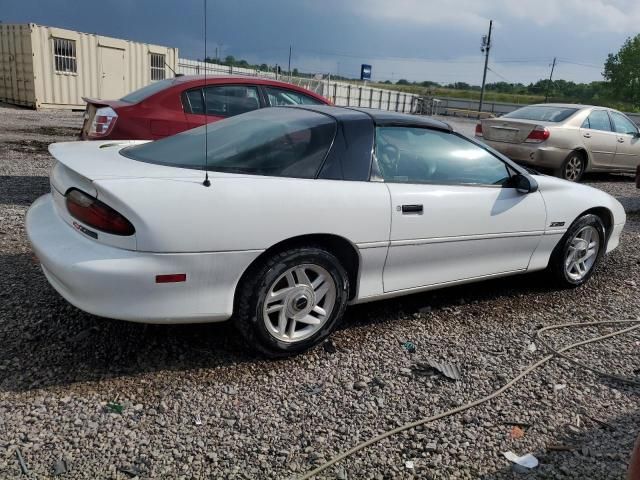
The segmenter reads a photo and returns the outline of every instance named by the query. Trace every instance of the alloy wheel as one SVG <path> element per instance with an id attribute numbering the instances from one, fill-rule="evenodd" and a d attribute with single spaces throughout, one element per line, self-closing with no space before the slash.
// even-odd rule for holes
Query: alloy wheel
<path id="1" fill-rule="evenodd" d="M 581 281 L 590 272 L 594 265 L 600 249 L 600 240 L 598 232 L 595 227 L 588 225 L 581 229 L 576 234 L 571 240 L 565 258 L 565 272 L 570 279 L 576 282 Z"/>
<path id="2" fill-rule="evenodd" d="M 567 162 L 565 169 L 564 176 L 566 180 L 573 181 L 577 181 L 581 177 L 583 169 L 583 162 L 581 158 L 577 155 L 573 155 Z"/>
<path id="3" fill-rule="evenodd" d="M 336 302 L 336 285 L 330 273 L 322 267 L 314 264 L 304 264 L 290 268 L 276 279 L 269 288 L 263 304 L 263 320 L 268 332 L 275 338 L 283 342 L 296 342 L 310 337 L 320 330 L 330 317 Z"/>

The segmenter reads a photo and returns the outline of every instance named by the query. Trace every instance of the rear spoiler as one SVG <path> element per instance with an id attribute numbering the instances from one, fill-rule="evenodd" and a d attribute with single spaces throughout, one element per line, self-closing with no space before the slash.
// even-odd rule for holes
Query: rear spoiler
<path id="1" fill-rule="evenodd" d="M 105 100 L 87 97 L 82 97 L 82 100 L 88 104 L 93 105 L 97 107 L 116 107 L 130 105 L 132 105 L 126 102 L 122 102 L 121 100 Z"/>

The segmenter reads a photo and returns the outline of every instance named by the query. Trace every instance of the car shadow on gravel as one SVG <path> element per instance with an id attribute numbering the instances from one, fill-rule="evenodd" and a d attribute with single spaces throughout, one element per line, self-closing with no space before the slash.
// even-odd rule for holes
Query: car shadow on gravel
<path id="1" fill-rule="evenodd" d="M 469 303 L 489 303 L 498 299 L 508 299 L 536 293 L 538 294 L 555 291 L 554 287 L 550 284 L 548 276 L 543 272 L 536 272 L 527 274 L 513 276 L 439 289 L 427 292 L 413 294 L 387 300 L 383 300 L 354 306 L 347 310 L 345 318 L 340 328 L 349 328 L 360 323 L 368 324 L 388 320 L 390 315 L 401 316 L 427 311 L 436 310 L 465 305 Z"/>
<path id="2" fill-rule="evenodd" d="M 635 442 L 640 432 L 640 411 L 606 420 L 581 413 L 587 405 L 581 406 L 578 400 L 573 414 L 574 422 L 565 424 L 554 433 L 555 440 L 534 451 L 513 451 L 520 456 L 531 452 L 539 461 L 539 467 L 529 470 L 515 466 L 510 466 L 485 475 L 477 477 L 483 480 L 508 479 L 530 480 L 543 478 L 564 479 L 585 479 L 626 478 L 629 463 Z M 532 424 L 525 429 L 525 436 L 536 435 L 536 430 L 547 427 L 547 425 Z M 608 416 L 607 412 L 601 413 Z"/>
<path id="3" fill-rule="evenodd" d="M 29 139 L 31 140 L 24 139 L 22 140 L 5 140 L 0 143 L 0 151 L 5 150 L 11 150 L 23 154 L 48 154 L 49 145 L 53 142 L 48 141 Z"/>
<path id="4" fill-rule="evenodd" d="M 85 382 L 163 370 L 188 370 L 205 367 L 209 368 L 258 360 L 243 351 L 236 341 L 236 336 L 228 323 L 192 325 L 147 325 L 100 318 L 77 309 L 64 300 L 47 282 L 35 257 L 29 254 L 0 255 L 0 322 L 0 391 L 27 391 L 31 389 Z"/>
<path id="5" fill-rule="evenodd" d="M 29 205 L 34 202 L 37 198 L 44 194 L 49 193 L 50 189 L 49 177 L 43 176 L 0 176 L 0 205 Z"/>
<path id="6" fill-rule="evenodd" d="M 27 134 L 28 135 L 46 136 L 53 137 L 60 137 L 60 141 L 70 141 L 77 140 L 79 136 L 79 128 L 66 126 L 38 126 L 40 127 L 28 128 L 7 128 L 7 132 Z"/>
<path id="7" fill-rule="evenodd" d="M 263 361 L 260 357 L 245 350 L 230 323 L 191 325 L 147 325 L 101 318 L 83 312 L 69 304 L 49 286 L 35 258 L 29 254 L 0 255 L 0 269 L 8 273 L 0 278 L 0 355 L 0 391 L 19 391 L 91 381 L 164 370 L 186 371 L 194 369 Z M 489 301 L 493 299 L 550 290 L 535 274 L 507 280 L 488 281 L 481 285 L 457 287 L 430 293 L 413 295 L 403 298 L 350 307 L 341 328 L 357 328 L 414 312 L 426 305 L 435 309 L 460 304 L 461 297 L 468 301 Z"/>
<path id="8" fill-rule="evenodd" d="M 633 174 L 621 173 L 609 173 L 595 172 L 585 173 L 584 178 L 580 181 L 583 183 L 597 183 L 601 182 L 614 183 L 622 183 L 633 182 L 635 178 Z"/>

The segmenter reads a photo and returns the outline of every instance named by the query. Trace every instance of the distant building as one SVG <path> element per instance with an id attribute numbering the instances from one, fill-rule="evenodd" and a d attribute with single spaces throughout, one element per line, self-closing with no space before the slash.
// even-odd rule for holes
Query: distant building
<path id="1" fill-rule="evenodd" d="M 142 43 L 33 24 L 0 24 L 0 101 L 38 109 L 53 108 L 84 109 L 85 103 L 81 97 L 117 99 L 130 92 L 154 81 L 172 77 L 178 66 L 178 49 Z"/>

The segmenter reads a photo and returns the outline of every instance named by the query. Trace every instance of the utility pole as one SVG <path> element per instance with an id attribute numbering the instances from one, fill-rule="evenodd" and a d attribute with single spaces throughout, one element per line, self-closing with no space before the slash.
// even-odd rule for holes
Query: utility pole
<path id="1" fill-rule="evenodd" d="M 545 97 L 545 103 L 547 103 L 549 95 L 550 88 L 552 81 L 554 71 L 556 64 L 556 57 L 554 57 L 552 65 L 549 79 L 547 85 Z"/>
<path id="2" fill-rule="evenodd" d="M 291 61 L 292 47 L 290 44 L 289 53 L 288 64 L 289 82 L 291 81 L 291 74 L 292 76 L 291 69 Z"/>
<path id="3" fill-rule="evenodd" d="M 482 41 L 481 51 L 485 53 L 485 59 L 483 77 L 481 91 L 478 114 L 479 118 L 482 111 L 487 72 L 488 66 L 488 61 L 491 44 L 492 25 L 493 21 L 490 19 L 489 31 L 487 36 L 483 36 Z"/>

